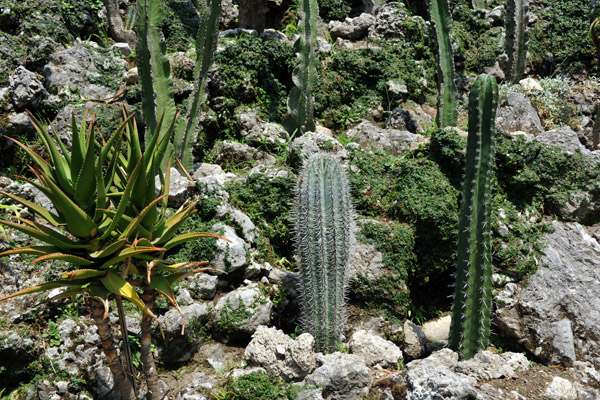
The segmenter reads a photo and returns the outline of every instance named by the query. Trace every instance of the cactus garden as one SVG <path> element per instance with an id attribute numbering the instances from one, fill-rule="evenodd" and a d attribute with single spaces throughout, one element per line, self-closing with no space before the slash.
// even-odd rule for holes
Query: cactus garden
<path id="1" fill-rule="evenodd" d="M 0 2 L 0 400 L 92 399 L 203 400 L 593 399 L 600 398 L 600 68 L 600 21 L 596 1 L 572 0 L 252 0 L 4 0 Z"/>

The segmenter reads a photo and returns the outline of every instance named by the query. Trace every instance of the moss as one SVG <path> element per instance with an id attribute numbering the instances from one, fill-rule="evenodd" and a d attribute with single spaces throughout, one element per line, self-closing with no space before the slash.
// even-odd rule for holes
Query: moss
<path id="1" fill-rule="evenodd" d="M 236 328 L 242 326 L 246 320 L 250 318 L 255 314 L 255 310 L 260 299 L 256 299 L 254 303 L 249 306 L 245 304 L 240 296 L 238 299 L 238 307 L 233 309 L 229 297 L 226 301 L 226 303 L 222 309 L 219 316 L 220 317 L 215 327 L 216 332 L 223 334 L 229 334 Z"/>
<path id="2" fill-rule="evenodd" d="M 230 204 L 245 213 L 255 224 L 260 234 L 256 244 L 260 252 L 259 257 L 274 264 L 281 256 L 292 260 L 292 234 L 291 229 L 292 219 L 290 213 L 292 205 L 293 193 L 296 183 L 292 176 L 285 178 L 280 177 L 272 178 L 257 173 L 249 176 L 245 182 L 237 182 L 229 185 L 227 189 L 230 194 Z"/>
<path id="3" fill-rule="evenodd" d="M 405 316 L 410 302 L 410 298 L 406 283 L 410 273 L 416 271 L 416 258 L 414 253 L 415 239 L 415 232 L 409 225 L 400 223 L 390 222 L 383 224 L 368 222 L 361 227 L 359 236 L 361 240 L 374 245 L 376 249 L 382 253 L 382 259 L 384 270 L 382 276 L 374 280 L 370 279 L 363 274 L 359 274 L 351 283 L 351 293 L 370 308 L 383 309 L 395 315 Z"/>
<path id="4" fill-rule="evenodd" d="M 422 78 L 434 83 L 433 57 L 427 45 L 428 36 L 421 31 L 418 24 L 413 24 L 414 34 L 414 45 L 409 42 L 399 41 L 376 41 L 377 46 L 359 50 L 343 49 L 334 52 L 330 58 L 323 60 L 323 66 L 319 73 L 319 81 L 315 95 L 315 114 L 325 126 L 336 129 L 346 129 L 349 111 L 355 115 L 355 119 L 365 116 L 368 111 L 381 105 L 387 110 L 399 99 L 387 91 L 387 82 L 391 80 L 406 83 L 410 99 L 422 101 L 426 98 L 429 89 L 424 89 Z"/>

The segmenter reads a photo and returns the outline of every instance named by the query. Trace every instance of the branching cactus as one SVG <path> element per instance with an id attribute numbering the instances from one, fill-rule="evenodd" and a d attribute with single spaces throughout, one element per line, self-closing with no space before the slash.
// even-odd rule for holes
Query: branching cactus
<path id="1" fill-rule="evenodd" d="M 347 283 L 347 264 L 353 240 L 353 207 L 349 193 L 349 185 L 345 172 L 340 164 L 332 155 L 316 154 L 306 160 L 299 178 L 299 183 L 295 205 L 296 243 L 302 285 L 301 296 L 302 319 L 301 324 L 304 331 L 310 333 L 314 336 L 318 350 L 332 350 L 341 338 L 345 324 L 344 306 Z"/>
<path id="2" fill-rule="evenodd" d="M 438 100 L 436 122 L 439 128 L 443 128 L 449 126 L 456 126 L 457 122 L 458 94 L 455 82 L 455 73 L 454 58 L 450 34 L 452 22 L 448 4 L 448 0 L 430 0 L 430 14 L 437 45 L 438 71 Z"/>
<path id="3" fill-rule="evenodd" d="M 221 0 L 207 0 L 207 9 L 200 13 L 203 22 L 199 29 L 196 41 L 196 61 L 194 73 L 194 89 L 188 101 L 188 107 L 185 119 L 179 120 L 176 128 L 174 140 L 175 156 L 179 159 L 186 170 L 192 169 L 193 165 L 193 161 L 192 148 L 195 140 L 194 131 L 199 108 L 205 101 L 207 96 L 206 91 L 208 72 L 212 64 L 218 37 L 218 28 L 219 18 L 221 11 Z"/>
<path id="4" fill-rule="evenodd" d="M 505 79 L 513 83 L 518 83 L 524 74 L 528 43 L 529 0 L 508 0 L 506 8 L 506 39 L 505 52 L 507 59 L 504 65 L 504 69 Z"/>
<path id="5" fill-rule="evenodd" d="M 170 72 L 170 65 L 166 53 L 166 44 L 160 26 L 164 18 L 164 9 L 167 3 L 162 0 L 138 0 L 137 4 L 138 10 L 138 43 L 136 49 L 137 56 L 136 60 L 139 72 L 142 92 L 142 112 L 147 128 L 146 143 L 150 138 L 151 134 L 155 131 L 158 116 L 164 115 L 164 120 L 172 122 L 176 113 L 173 84 Z"/>
<path id="6" fill-rule="evenodd" d="M 301 135 L 306 132 L 315 130 L 313 91 L 317 83 L 317 56 L 316 52 L 317 40 L 317 23 L 318 11 L 317 0 L 299 0 L 299 14 L 301 18 L 298 28 L 299 37 L 294 45 L 298 60 L 298 64 L 293 73 L 294 86 L 290 92 L 288 99 L 288 112 L 283 124 L 288 133 Z"/>
<path id="7" fill-rule="evenodd" d="M 456 279 L 449 342 L 449 347 L 459 352 L 463 359 L 471 358 L 478 350 L 486 348 L 489 340 L 492 281 L 491 237 L 490 218 L 491 189 L 494 160 L 494 148 L 495 118 L 498 99 L 498 87 L 494 77 L 485 74 L 479 76 L 473 85 L 469 98 L 469 124 L 465 174 L 459 223 Z"/>

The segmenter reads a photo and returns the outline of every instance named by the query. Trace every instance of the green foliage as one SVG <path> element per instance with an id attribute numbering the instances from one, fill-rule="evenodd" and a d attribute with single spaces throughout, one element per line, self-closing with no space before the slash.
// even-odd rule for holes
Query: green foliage
<path id="1" fill-rule="evenodd" d="M 543 63 L 546 73 L 551 74 L 557 69 L 561 71 L 573 71 L 582 66 L 590 66 L 594 57 L 594 47 L 588 33 L 589 21 L 586 17 L 591 3 L 587 0 L 540 0 L 539 5 L 539 11 L 536 11 L 538 18 L 532 25 L 530 32 L 530 51 L 534 63 Z"/>
<path id="2" fill-rule="evenodd" d="M 349 15 L 352 9 L 351 5 L 352 1 L 342 0 L 319 0 L 319 14 L 321 18 L 325 21 L 337 20 L 342 21 L 346 19 Z"/>
<path id="3" fill-rule="evenodd" d="M 347 178 L 340 162 L 332 156 L 324 153 L 316 153 L 305 160 L 299 179 L 294 209 L 296 234 L 295 241 L 301 280 L 301 321 L 303 330 L 312 334 L 318 350 L 335 350 L 335 342 L 339 341 L 345 327 L 345 293 L 348 279 L 347 266 L 354 239 L 353 234 L 354 217 Z"/>
<path id="4" fill-rule="evenodd" d="M 495 118 L 498 101 L 498 87 L 494 77 L 481 74 L 474 83 L 469 96 L 469 132 L 467 143 L 466 163 L 458 230 L 456 277 L 452 310 L 452 319 L 449 337 L 449 347 L 458 352 L 463 359 L 468 359 L 474 356 L 477 351 L 487 347 L 490 333 L 490 319 L 492 303 L 492 261 L 491 190 L 493 183 Z"/>
<path id="5" fill-rule="evenodd" d="M 256 311 L 254 310 L 257 306 L 256 302 L 249 306 L 246 306 L 241 296 L 238 299 L 238 307 L 236 308 L 232 307 L 229 297 L 220 313 L 219 319 L 215 327 L 216 331 L 221 334 L 227 334 L 232 332 L 236 328 L 243 325 L 245 320 L 252 317 Z M 260 299 L 255 300 L 260 302 Z"/>
<path id="6" fill-rule="evenodd" d="M 455 78 L 454 55 L 451 42 L 452 20 L 448 5 L 448 0 L 430 0 L 430 11 L 432 34 L 436 37 L 437 49 L 438 73 L 437 81 L 438 91 L 438 97 L 436 121 L 438 126 L 441 128 L 448 126 L 456 126 L 458 115 L 457 111 L 458 105 L 458 93 L 455 82 Z"/>
<path id="7" fill-rule="evenodd" d="M 50 347 L 60 346 L 61 342 L 60 330 L 58 328 L 55 322 L 51 321 L 50 320 L 47 327 L 47 331 L 41 335 L 42 338 L 46 338 L 48 341 Z"/>
<path id="8" fill-rule="evenodd" d="M 361 227 L 359 239 L 374 246 L 383 256 L 382 260 L 385 271 L 377 280 L 370 280 L 363 274 L 359 274 L 356 279 L 352 279 L 350 290 L 352 296 L 357 298 L 371 308 L 385 310 L 396 316 L 407 315 L 407 308 L 410 303 L 410 294 L 407 287 L 408 276 L 415 275 L 418 271 L 414 250 L 415 242 L 415 231 L 409 224 L 393 222 L 380 223 L 364 222 Z"/>
<path id="9" fill-rule="evenodd" d="M 324 61 L 324 67 L 319 73 L 319 83 L 315 92 L 315 110 L 317 116 L 325 126 L 336 129 L 345 128 L 345 125 L 353 119 L 363 117 L 369 110 L 381 105 L 387 110 L 391 106 L 386 84 L 389 80 L 402 81 L 407 85 L 409 99 L 422 100 L 430 93 L 429 89 L 424 88 L 421 79 L 425 78 L 429 83 L 434 81 L 434 59 L 428 47 L 422 44 L 429 40 L 423 33 L 419 24 L 413 22 L 410 26 L 415 35 L 414 43 L 402 41 L 376 41 L 377 46 L 359 50 L 341 49 L 334 52 L 329 60 Z M 348 115 L 352 115 L 352 119 L 348 119 Z"/>
<path id="10" fill-rule="evenodd" d="M 263 117 L 270 121 L 281 122 L 286 114 L 286 104 L 285 100 L 292 84 L 291 77 L 295 62 L 294 52 L 292 48 L 278 41 L 265 40 L 251 35 L 243 35 L 229 43 L 224 51 L 215 54 L 215 63 L 219 65 L 217 73 L 222 84 L 217 87 L 213 85 L 208 85 L 212 98 L 222 97 L 228 100 L 219 104 L 219 108 L 221 131 L 235 131 L 233 124 L 234 109 L 243 105 L 253 105 L 260 99 L 260 110 Z M 262 90 L 264 94 L 260 96 Z"/>
<path id="11" fill-rule="evenodd" d="M 259 249 L 263 258 L 272 263 L 282 256 L 291 259 L 293 254 L 292 247 L 292 219 L 290 214 L 292 197 L 296 183 L 294 177 L 280 177 L 270 178 L 258 173 L 249 176 L 245 182 L 237 182 L 229 185 L 227 189 L 231 196 L 230 203 L 233 207 L 241 210 L 254 222 L 261 234 L 259 241 Z"/>
<path id="12" fill-rule="evenodd" d="M 295 399 L 304 387 L 283 382 L 279 379 L 273 377 L 265 373 L 259 372 L 254 372 L 233 380 L 229 379 L 226 383 L 218 399 L 227 400 L 276 400 Z"/>
<path id="13" fill-rule="evenodd" d="M 317 49 L 318 13 L 317 0 L 299 0 L 299 14 L 301 18 L 298 24 L 298 30 L 299 36 L 294 45 L 298 62 L 293 72 L 292 80 L 294 84 L 290 92 L 287 103 L 288 109 L 283 125 L 290 135 L 295 134 L 299 136 L 305 133 L 316 129 L 314 114 L 314 101 L 313 94 L 318 80 L 317 69 L 318 64 Z"/>

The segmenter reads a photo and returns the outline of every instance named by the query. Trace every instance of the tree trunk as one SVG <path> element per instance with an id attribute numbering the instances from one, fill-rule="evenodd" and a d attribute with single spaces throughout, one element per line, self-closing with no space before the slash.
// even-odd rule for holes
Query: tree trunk
<path id="1" fill-rule="evenodd" d="M 91 311 L 92 317 L 97 326 L 101 342 L 108 365 L 112 373 L 114 380 L 114 384 L 120 388 L 122 400 L 135 400 L 136 398 L 131 382 L 127 379 L 115 346 L 115 342 L 113 337 L 108 319 L 104 318 L 105 309 L 103 303 L 97 299 L 91 298 Z"/>
<path id="2" fill-rule="evenodd" d="M 146 395 L 146 400 L 157 400 L 162 398 L 162 394 L 158 386 L 158 376 L 151 347 L 152 341 L 151 343 L 152 324 L 153 320 L 151 317 L 144 313 L 142 318 L 140 346 L 140 360 L 141 360 L 146 380 L 148 391 Z M 151 288 L 145 281 L 142 286 L 143 293 L 141 297 L 145 304 L 150 310 L 154 310 L 154 302 L 157 295 L 156 289 Z"/>
<path id="3" fill-rule="evenodd" d="M 119 10 L 119 0 L 103 0 L 103 3 L 106 9 L 108 21 L 109 34 L 116 42 L 127 42 L 133 50 L 134 49 L 137 41 L 135 32 L 130 30 L 125 29 Z"/>

